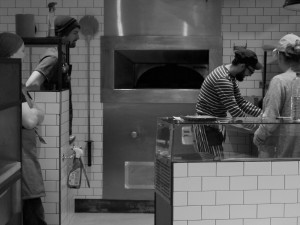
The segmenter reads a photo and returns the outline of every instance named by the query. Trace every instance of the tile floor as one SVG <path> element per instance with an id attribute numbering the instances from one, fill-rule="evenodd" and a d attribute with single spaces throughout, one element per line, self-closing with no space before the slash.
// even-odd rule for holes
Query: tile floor
<path id="1" fill-rule="evenodd" d="M 145 213 L 90 213 L 75 213 L 73 220 L 70 224 L 75 225 L 154 225 L 154 214 Z"/>

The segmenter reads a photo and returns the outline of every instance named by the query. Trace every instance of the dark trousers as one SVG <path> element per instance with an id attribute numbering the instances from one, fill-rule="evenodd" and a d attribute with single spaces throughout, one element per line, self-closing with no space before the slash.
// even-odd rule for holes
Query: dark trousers
<path id="1" fill-rule="evenodd" d="M 41 198 L 35 198 L 31 199 L 23 200 L 23 225 L 47 225 L 47 224 L 44 219 L 44 209 L 42 203 Z"/>

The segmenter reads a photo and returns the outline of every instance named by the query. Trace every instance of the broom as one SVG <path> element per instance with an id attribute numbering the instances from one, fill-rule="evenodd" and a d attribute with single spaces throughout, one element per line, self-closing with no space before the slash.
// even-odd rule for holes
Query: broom
<path id="1" fill-rule="evenodd" d="M 99 25 L 97 20 L 94 16 L 88 15 L 86 15 L 81 18 L 79 22 L 80 26 L 81 26 L 80 31 L 85 38 L 86 44 L 87 44 L 88 62 L 87 61 L 88 69 L 88 90 L 87 94 L 88 98 L 88 137 L 87 144 L 88 166 L 91 166 L 91 162 L 92 142 L 91 137 L 90 116 L 90 42 L 91 40 L 99 30 Z"/>

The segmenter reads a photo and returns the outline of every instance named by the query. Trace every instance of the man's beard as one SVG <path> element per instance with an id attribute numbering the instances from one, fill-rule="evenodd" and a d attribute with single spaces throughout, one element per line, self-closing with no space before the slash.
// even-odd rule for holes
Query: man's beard
<path id="1" fill-rule="evenodd" d="M 69 48 L 75 48 L 76 46 L 76 42 L 69 42 Z"/>
<path id="2" fill-rule="evenodd" d="M 240 82 L 242 82 L 244 80 L 245 76 L 245 70 L 247 69 L 244 69 L 244 70 L 237 74 L 236 75 L 235 77 L 237 81 L 238 80 Z"/>

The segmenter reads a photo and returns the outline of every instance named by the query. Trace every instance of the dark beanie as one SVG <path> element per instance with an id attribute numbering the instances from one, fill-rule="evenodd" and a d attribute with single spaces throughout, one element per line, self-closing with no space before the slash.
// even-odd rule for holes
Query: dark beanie
<path id="1" fill-rule="evenodd" d="M 80 28 L 80 26 L 76 19 L 72 18 L 73 17 L 60 15 L 58 17 L 57 15 L 54 22 L 55 26 L 55 35 L 60 37 L 68 35 L 72 30 L 76 28 Z"/>
<path id="2" fill-rule="evenodd" d="M 4 57 L 8 58 L 18 51 L 24 42 L 23 41 L 21 37 L 16 34 L 12 33 L 4 32 L 2 33 L 0 33 L 0 57 Z"/>

